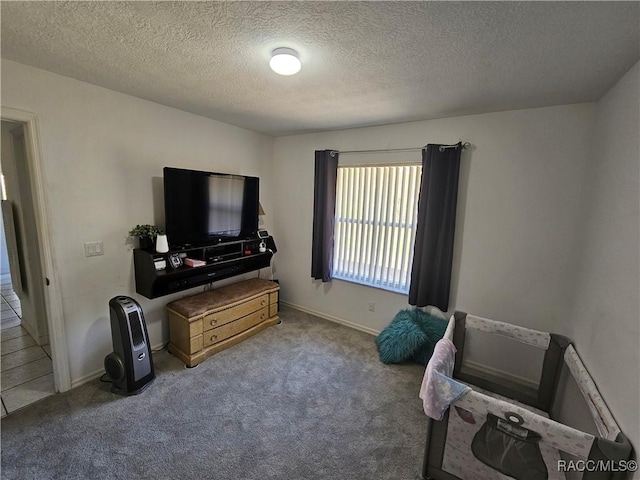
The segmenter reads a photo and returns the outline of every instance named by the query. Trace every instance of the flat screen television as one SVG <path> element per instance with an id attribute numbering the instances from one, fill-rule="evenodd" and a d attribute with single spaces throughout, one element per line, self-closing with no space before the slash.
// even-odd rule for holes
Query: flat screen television
<path id="1" fill-rule="evenodd" d="M 165 227 L 169 242 L 172 247 L 198 246 L 250 237 L 258 231 L 259 178 L 247 176 L 165 167 L 163 171 L 164 183 Z"/>

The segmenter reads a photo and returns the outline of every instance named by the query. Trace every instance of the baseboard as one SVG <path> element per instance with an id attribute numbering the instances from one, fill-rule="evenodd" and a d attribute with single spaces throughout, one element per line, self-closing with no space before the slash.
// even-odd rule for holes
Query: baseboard
<path id="1" fill-rule="evenodd" d="M 281 304 L 296 310 L 313 315 L 332 322 L 336 323 L 376 336 L 380 333 L 380 331 L 351 322 L 350 321 L 321 312 L 298 305 L 287 301 L 281 300 L 280 302 Z"/>
<path id="2" fill-rule="evenodd" d="M 89 374 L 83 376 L 77 379 L 72 379 L 71 384 L 71 390 L 98 378 L 106 372 L 102 369 Z"/>
<path id="3" fill-rule="evenodd" d="M 20 324 L 28 333 L 38 346 L 49 345 L 50 343 L 49 334 L 43 335 L 37 335 L 36 330 L 37 332 L 37 327 L 33 325 L 29 322 L 24 320 L 24 318 L 20 318 L 21 322 Z"/>
<path id="4" fill-rule="evenodd" d="M 105 373 L 105 369 L 100 369 L 93 372 L 76 379 L 72 379 L 71 384 L 71 390 L 82 385 L 90 382 L 101 377 Z M 167 342 L 162 342 L 151 347 L 152 352 L 157 350 L 162 349 L 167 346 Z"/>
<path id="5" fill-rule="evenodd" d="M 39 337 L 36 332 L 36 327 L 31 324 L 30 322 L 26 321 L 21 317 L 21 325 L 28 333 L 31 337 L 36 343 L 37 345 L 41 345 L 38 342 Z"/>
<path id="6" fill-rule="evenodd" d="M 532 379 L 491 367 L 472 361 L 465 360 L 463 365 L 468 366 L 470 369 L 485 373 L 490 375 L 499 377 L 514 383 L 518 384 L 537 390 L 538 388 L 538 383 Z"/>
<path id="7" fill-rule="evenodd" d="M 281 300 L 281 304 L 290 308 L 322 318 L 335 323 L 341 324 L 354 329 L 376 336 L 381 332 L 367 327 L 321 312 L 305 307 L 287 301 Z M 501 377 L 506 379 L 532 388 L 537 389 L 538 385 L 534 380 L 497 369 L 472 361 L 465 361 L 465 364 L 472 369 Z"/>

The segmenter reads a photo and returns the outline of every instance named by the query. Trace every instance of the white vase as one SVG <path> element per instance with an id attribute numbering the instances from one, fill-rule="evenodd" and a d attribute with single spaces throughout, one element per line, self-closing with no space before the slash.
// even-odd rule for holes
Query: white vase
<path id="1" fill-rule="evenodd" d="M 159 253 L 167 253 L 169 250 L 167 235 L 165 234 L 158 234 L 156 238 L 156 252 Z"/>

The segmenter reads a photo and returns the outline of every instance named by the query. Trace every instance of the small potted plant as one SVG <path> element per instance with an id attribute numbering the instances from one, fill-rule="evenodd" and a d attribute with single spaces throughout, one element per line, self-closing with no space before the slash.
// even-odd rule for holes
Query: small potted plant
<path id="1" fill-rule="evenodd" d="M 151 250 L 154 244 L 154 240 L 159 232 L 159 228 L 153 225 L 145 224 L 143 225 L 137 225 L 129 231 L 129 235 L 133 237 L 138 237 L 139 241 L 139 245 L 141 249 L 146 250 Z"/>

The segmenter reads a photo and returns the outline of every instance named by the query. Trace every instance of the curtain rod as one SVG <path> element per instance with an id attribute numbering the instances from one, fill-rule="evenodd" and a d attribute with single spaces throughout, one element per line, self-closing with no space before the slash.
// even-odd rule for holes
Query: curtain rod
<path id="1" fill-rule="evenodd" d="M 394 152 L 398 152 L 403 151 L 407 152 L 412 151 L 420 151 L 424 150 L 427 146 L 419 148 L 418 147 L 412 148 L 407 148 L 385 149 L 360 150 L 344 151 L 331 151 L 330 154 L 332 157 L 336 153 L 342 154 L 361 153 L 371 153 Z M 457 144 L 452 145 L 441 145 L 439 148 L 440 151 L 444 151 L 444 149 L 451 148 L 456 148 Z M 465 142 L 461 145 L 463 149 L 467 149 L 471 147 L 471 145 L 469 142 Z"/>

